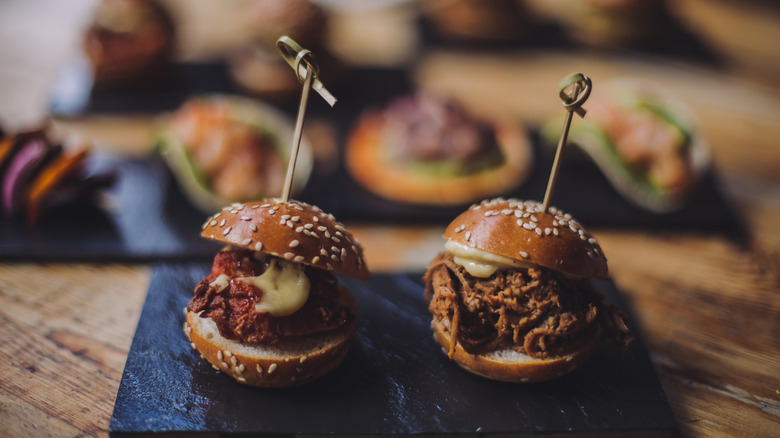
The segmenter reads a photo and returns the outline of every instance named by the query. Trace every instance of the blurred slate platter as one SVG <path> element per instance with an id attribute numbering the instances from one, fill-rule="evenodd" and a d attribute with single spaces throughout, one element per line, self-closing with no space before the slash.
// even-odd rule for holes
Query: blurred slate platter
<path id="1" fill-rule="evenodd" d="M 622 197 L 610 184 L 606 178 L 593 164 L 567 160 L 564 155 L 551 204 L 571 214 L 586 227 L 601 227 L 691 230 L 734 233 L 741 230 L 741 221 L 718 188 L 717 174 L 713 172 L 706 175 L 688 203 L 679 210 L 667 213 L 654 213 L 635 206 Z M 337 216 L 342 220 L 357 220 L 395 222 L 431 222 L 448 223 L 470 205 L 445 206 L 421 205 L 391 201 L 370 193 L 347 175 L 342 175 L 342 197 Z M 544 197 L 550 171 L 552 167 L 552 160 L 539 151 L 536 146 L 535 159 L 531 174 L 524 184 L 503 196 L 542 201 Z"/>
<path id="2" fill-rule="evenodd" d="M 211 269 L 206 263 L 156 265 L 117 395 L 109 430 L 111 436 L 199 434 L 270 436 L 400 436 L 405 435 L 514 436 L 570 434 L 576 436 L 675 436 L 677 427 L 643 343 L 638 338 L 626 351 L 609 342 L 601 342 L 589 362 L 571 374 L 558 380 L 526 385 L 496 382 L 472 375 L 452 364 L 432 339 L 428 312 L 418 274 L 376 274 L 369 282 L 341 279 L 354 294 L 360 310 L 359 335 L 341 366 L 319 380 L 298 388 L 260 389 L 242 385 L 213 369 L 190 345 L 182 331 L 185 307 L 197 282 Z M 623 305 L 612 282 L 598 283 L 610 301 Z"/>
<path id="3" fill-rule="evenodd" d="M 207 215 L 196 210 L 184 199 L 162 163 L 158 161 L 138 159 L 122 160 L 105 156 L 94 156 L 91 164 L 96 172 L 109 171 L 116 175 L 116 183 L 104 192 L 106 208 L 68 206 L 47 213 L 32 227 L 10 220 L 0 219 L 0 259 L 9 260 L 145 261 L 149 260 L 212 257 L 219 246 L 200 237 L 200 228 Z"/>

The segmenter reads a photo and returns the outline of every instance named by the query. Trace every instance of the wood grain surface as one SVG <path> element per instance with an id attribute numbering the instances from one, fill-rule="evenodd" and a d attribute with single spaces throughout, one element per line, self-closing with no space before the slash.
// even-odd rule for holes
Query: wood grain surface
<path id="1" fill-rule="evenodd" d="M 711 146 L 722 192 L 745 221 L 745 231 L 720 233 L 593 229 L 609 259 L 610 271 L 635 316 L 679 425 L 680 435 L 688 437 L 780 436 L 780 171 L 780 89 L 775 82 L 780 72 L 780 13 L 771 2 L 754 2 L 744 8 L 741 2 L 687 0 L 673 3 L 675 12 L 728 62 L 720 66 L 646 56 L 619 56 L 588 50 L 572 56 L 533 50 L 502 56 L 437 51 L 420 54 L 413 70 L 416 85 L 457 94 L 472 107 L 487 114 L 511 114 L 532 126 L 559 109 L 554 87 L 561 77 L 577 69 L 599 79 L 639 74 L 664 83 L 693 106 Z M 142 264 L 23 263 L 0 263 L 0 436 L 106 436 L 120 378 L 149 282 L 150 268 Z M 369 266 L 376 271 L 420 270 L 441 247 L 441 227 L 382 224 L 347 224 L 365 246 Z M 62 122 L 94 137 L 111 152 L 136 156 L 143 151 L 154 114 L 133 116 L 92 114 Z"/>

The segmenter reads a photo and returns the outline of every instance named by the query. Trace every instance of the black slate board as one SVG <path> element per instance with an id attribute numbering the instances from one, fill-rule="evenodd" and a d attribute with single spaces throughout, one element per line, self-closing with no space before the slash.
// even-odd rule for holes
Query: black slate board
<path id="1" fill-rule="evenodd" d="M 191 348 L 182 330 L 184 316 L 182 311 L 192 294 L 193 286 L 210 270 L 207 263 L 157 265 L 123 374 L 109 428 L 111 436 L 204 433 L 227 435 L 253 434 L 278 436 L 299 435 L 348 435 L 371 436 L 416 435 L 501 435 L 568 434 L 594 436 L 675 436 L 676 423 L 640 337 L 626 350 L 602 341 L 590 361 L 570 375 L 554 381 L 526 385 L 495 382 L 469 374 L 451 363 L 434 343 L 419 274 L 377 274 L 369 282 L 341 279 L 354 293 L 360 312 L 358 335 L 342 366 L 320 379 L 300 388 L 265 390 L 242 385 L 216 371 Z M 609 301 L 623 305 L 612 282 L 599 282 Z"/>
<path id="2" fill-rule="evenodd" d="M 163 259 L 186 259 L 211 257 L 220 246 L 199 237 L 200 228 L 207 215 L 196 210 L 183 197 L 161 161 L 142 159 L 119 159 L 106 156 L 96 156 L 92 161 L 92 172 L 110 171 L 116 175 L 116 183 L 105 192 L 107 208 L 103 209 L 74 206 L 66 207 L 46 213 L 35 226 L 28 226 L 16 221 L 0 218 L 0 260 L 28 260 L 145 261 Z"/>

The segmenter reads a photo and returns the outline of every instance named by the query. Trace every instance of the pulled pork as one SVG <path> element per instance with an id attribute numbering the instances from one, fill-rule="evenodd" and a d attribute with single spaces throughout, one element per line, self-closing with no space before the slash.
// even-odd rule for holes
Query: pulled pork
<path id="1" fill-rule="evenodd" d="M 263 291 L 249 284 L 235 280 L 236 277 L 259 276 L 267 269 L 273 256 L 256 258 L 254 252 L 242 249 L 219 252 L 215 258 L 211 273 L 196 285 L 193 297 L 187 306 L 188 310 L 195 313 L 202 312 L 200 316 L 214 320 L 220 332 L 225 338 L 254 343 L 275 344 L 286 337 L 307 335 L 339 328 L 350 324 L 355 317 L 348 306 L 339 302 L 338 282 L 335 276 L 328 271 L 312 267 L 305 267 L 305 274 L 309 279 L 311 286 L 308 299 L 302 307 L 289 316 L 276 316 L 255 311 L 255 305 L 262 300 Z M 222 273 L 231 278 L 228 286 L 222 289 L 209 286 Z"/>
<path id="2" fill-rule="evenodd" d="M 450 332 L 451 342 L 449 354 L 451 358 L 457 341 L 470 354 L 480 354 L 510 348 L 535 358 L 543 358 L 565 354 L 576 349 L 583 334 L 600 328 L 605 335 L 624 345 L 631 341 L 625 322 L 625 315 L 616 308 L 604 302 L 603 296 L 585 279 L 569 279 L 552 271 L 540 268 L 498 270 L 488 278 L 474 278 L 461 266 L 455 263 L 451 254 L 442 252 L 430 265 L 424 277 L 429 309 L 435 320 L 440 323 Z"/>

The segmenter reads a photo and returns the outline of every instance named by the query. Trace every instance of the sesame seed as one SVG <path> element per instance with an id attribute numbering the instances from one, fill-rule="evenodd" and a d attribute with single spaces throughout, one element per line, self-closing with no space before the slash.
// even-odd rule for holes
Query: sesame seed
<path id="1" fill-rule="evenodd" d="M 300 220 L 300 217 L 298 216 L 294 216 L 290 219 L 294 222 L 296 222 Z"/>
<path id="2" fill-rule="evenodd" d="M 326 249 L 322 248 L 320 250 L 320 254 L 324 256 L 328 256 L 328 251 L 327 253 Z"/>
<path id="3" fill-rule="evenodd" d="M 330 263 L 326 263 L 326 268 L 329 270 L 333 270 L 334 268 L 334 266 Z"/>
<path id="4" fill-rule="evenodd" d="M 237 358 L 234 356 L 230 357 L 230 359 L 233 366 L 237 366 L 238 362 L 237 363 Z"/>
<path id="5" fill-rule="evenodd" d="M 196 349 L 196 347 L 194 343 L 195 342 L 191 342 L 190 344 L 193 349 Z"/>
<path id="6" fill-rule="evenodd" d="M 557 228 L 553 228 L 553 230 L 552 231 L 555 236 L 559 236 L 559 232 Z"/>
<path id="7" fill-rule="evenodd" d="M 343 262 L 346 257 L 347 253 L 347 252 L 345 248 L 341 248 L 341 259 Z"/>
<path id="8" fill-rule="evenodd" d="M 211 226 L 215 226 L 217 225 L 217 221 L 216 220 L 212 220 L 210 223 Z"/>
<path id="9" fill-rule="evenodd" d="M 317 229 L 318 231 L 322 232 L 327 230 L 328 229 L 324 226 L 318 226 Z"/>
<path id="10" fill-rule="evenodd" d="M 298 255 L 299 256 L 295 256 L 293 260 L 294 261 L 298 263 L 302 262 L 306 259 L 302 256 Z"/>
<path id="11" fill-rule="evenodd" d="M 225 236 L 230 233 L 231 229 L 232 231 L 232 226 L 230 226 L 223 232 L 223 236 L 224 234 Z"/>
<path id="12" fill-rule="evenodd" d="M 222 227 L 226 224 L 226 220 L 224 219 L 222 219 L 219 224 L 220 227 Z"/>
<path id="13" fill-rule="evenodd" d="M 258 374 L 262 375 L 263 371 L 263 368 L 259 365 L 261 364 L 257 364 L 256 366 L 256 370 Z"/>
<path id="14" fill-rule="evenodd" d="M 552 231 L 549 227 L 546 227 L 544 230 L 545 235 L 550 235 Z"/>
<path id="15" fill-rule="evenodd" d="M 337 237 L 332 235 L 331 240 L 336 243 L 340 243 L 340 239 Z"/>
<path id="16" fill-rule="evenodd" d="M 242 241 L 241 245 L 244 246 L 248 246 L 252 241 L 252 239 L 246 239 Z"/>
<path id="17" fill-rule="evenodd" d="M 516 221 L 517 225 L 522 227 L 523 225 L 523 221 L 520 219 L 519 219 Z"/>
<path id="18" fill-rule="evenodd" d="M 466 240 L 470 240 L 471 236 L 471 232 L 470 231 L 466 231 L 464 235 L 464 236 Z"/>
<path id="19" fill-rule="evenodd" d="M 315 264 L 319 262 L 320 258 L 319 256 L 314 256 L 312 260 L 312 264 Z"/>
<path id="20" fill-rule="evenodd" d="M 224 350 L 224 352 L 225 356 L 230 357 L 232 357 L 232 352 L 228 350 Z"/>
<path id="21" fill-rule="evenodd" d="M 289 247 L 294 248 L 292 247 L 296 247 L 301 243 L 297 240 L 294 240 L 289 243 Z"/>
<path id="22" fill-rule="evenodd" d="M 307 359 L 307 356 L 303 356 L 301 357 L 299 362 L 302 363 Z"/>
<path id="23" fill-rule="evenodd" d="M 335 262 L 339 262 L 339 258 L 336 254 L 332 254 L 330 258 Z"/>
<path id="24" fill-rule="evenodd" d="M 254 224 L 250 224 L 250 230 L 252 230 L 254 232 L 258 231 L 258 227 Z"/>
<path id="25" fill-rule="evenodd" d="M 521 257 L 526 258 L 528 258 L 528 253 L 524 251 L 520 251 L 519 253 Z"/>
<path id="26" fill-rule="evenodd" d="M 315 222 L 319 222 L 319 217 L 317 216 L 313 216 L 312 219 Z"/>
<path id="27" fill-rule="evenodd" d="M 262 242 L 257 242 L 255 245 L 255 249 L 258 251 L 262 250 L 263 245 Z"/>
<path id="28" fill-rule="evenodd" d="M 287 219 L 286 224 L 289 228 L 294 228 L 294 225 L 292 221 Z"/>
<path id="29" fill-rule="evenodd" d="M 226 369 L 230 367 L 229 366 L 226 362 L 222 361 L 221 364 L 222 367 Z"/>
<path id="30" fill-rule="evenodd" d="M 246 382 L 246 379 L 243 377 L 239 377 L 236 379 L 240 382 Z"/>
<path id="31" fill-rule="evenodd" d="M 523 227 L 524 228 L 528 230 L 532 230 L 534 227 L 535 226 L 531 224 L 533 223 L 527 222 L 522 225 Z"/>
<path id="32" fill-rule="evenodd" d="M 269 374 L 273 373 L 276 369 L 277 368 L 277 364 L 276 363 L 272 363 L 269 367 L 268 370 L 268 374 Z"/>
<path id="33" fill-rule="evenodd" d="M 326 238 L 330 238 L 331 236 L 328 230 L 326 230 L 322 233 L 324 234 Z"/>
<path id="34" fill-rule="evenodd" d="M 285 214 L 281 216 L 281 219 L 285 220 L 290 219 L 291 216 L 289 214 Z"/>
<path id="35" fill-rule="evenodd" d="M 261 206 L 259 205 L 254 205 L 250 208 L 255 209 L 257 209 Z"/>
<path id="36" fill-rule="evenodd" d="M 247 221 L 251 220 L 251 217 L 249 216 L 241 216 L 241 220 Z"/>
<path id="37" fill-rule="evenodd" d="M 308 230 L 312 228 L 314 224 L 308 223 L 304 225 L 304 228 Z"/>
<path id="38" fill-rule="evenodd" d="M 236 370 L 239 374 L 242 374 L 244 372 L 245 368 L 246 367 L 242 364 L 238 366 Z"/>
<path id="39" fill-rule="evenodd" d="M 221 350 L 219 350 L 217 354 L 217 358 L 221 361 L 223 358 L 223 354 Z"/>
<path id="40" fill-rule="evenodd" d="M 294 230 L 298 233 L 301 233 L 304 229 L 301 225 Z"/>
<path id="41" fill-rule="evenodd" d="M 286 252 L 283 256 L 284 258 L 289 260 L 293 258 L 295 255 L 295 254 L 290 252 Z"/>
<path id="42" fill-rule="evenodd" d="M 542 235 L 542 229 L 538 227 L 536 227 L 535 230 L 536 234 L 540 236 Z"/>
<path id="43" fill-rule="evenodd" d="M 267 203 L 262 205 L 261 204 L 261 208 L 266 208 L 271 206 L 272 205 Z"/>

